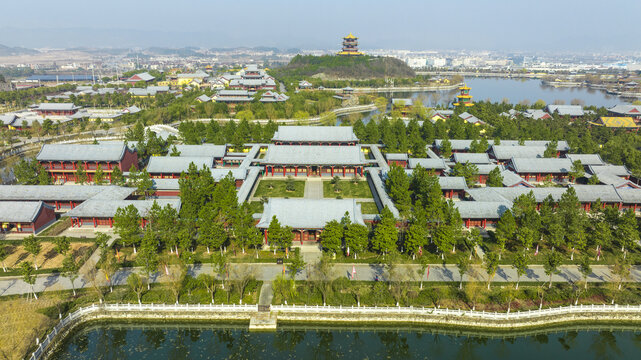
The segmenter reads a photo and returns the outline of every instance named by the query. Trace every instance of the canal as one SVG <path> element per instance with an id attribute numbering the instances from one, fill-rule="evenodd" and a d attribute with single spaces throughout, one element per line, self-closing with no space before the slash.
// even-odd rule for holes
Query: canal
<path id="1" fill-rule="evenodd" d="M 305 327 L 286 326 L 273 333 L 251 333 L 244 325 L 162 324 L 133 325 L 108 323 L 91 325 L 80 329 L 61 343 L 52 359 L 255 359 L 407 359 L 539 359 L 641 359 L 641 329 L 583 328 L 562 329 L 515 337 L 489 336 L 448 331 L 436 331 L 422 328 L 409 330 L 389 328 L 370 329 L 328 328 L 322 329 L 309 325 Z"/>

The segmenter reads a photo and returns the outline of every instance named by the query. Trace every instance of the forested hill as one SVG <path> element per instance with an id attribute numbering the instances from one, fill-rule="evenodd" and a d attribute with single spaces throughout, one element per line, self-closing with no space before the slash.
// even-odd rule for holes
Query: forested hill
<path id="1" fill-rule="evenodd" d="M 290 77 L 299 78 L 322 74 L 325 79 L 361 79 L 384 78 L 388 77 L 395 78 L 406 78 L 415 76 L 415 72 L 401 60 L 394 58 L 387 57 L 357 56 L 352 57 L 328 55 L 321 56 L 305 55 L 296 55 L 287 66 L 272 70 L 277 77 Z"/>

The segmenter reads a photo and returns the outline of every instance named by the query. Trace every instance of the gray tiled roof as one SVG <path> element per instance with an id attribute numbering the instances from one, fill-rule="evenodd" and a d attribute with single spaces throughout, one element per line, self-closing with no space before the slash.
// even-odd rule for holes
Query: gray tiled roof
<path id="1" fill-rule="evenodd" d="M 290 199 L 270 198 L 264 208 L 262 216 L 256 227 L 261 228 L 268 228 L 273 216 L 276 216 L 282 226 L 290 226 L 296 229 L 317 229 L 324 228 L 326 223 L 332 220 L 340 221 L 347 211 L 349 212 L 352 223 L 364 224 L 362 217 L 361 208 L 355 199 Z"/>
<path id="2" fill-rule="evenodd" d="M 386 153 L 385 156 L 388 161 L 407 161 L 409 158 L 408 154 L 406 153 Z"/>
<path id="3" fill-rule="evenodd" d="M 618 176 L 611 174 L 607 172 L 603 172 L 596 175 L 599 181 L 603 184 L 609 185 L 613 185 L 618 188 L 619 187 L 624 186 L 637 187 L 637 185 L 628 180 Z"/>
<path id="4" fill-rule="evenodd" d="M 118 208 L 124 208 L 130 205 L 134 205 L 142 217 L 146 216 L 154 201 L 156 201 L 161 208 L 170 205 L 179 211 L 181 203 L 179 199 L 136 200 L 95 200 L 91 199 L 82 203 L 73 209 L 62 215 L 68 217 L 85 217 L 108 218 L 114 216 Z"/>
<path id="5" fill-rule="evenodd" d="M 374 197 L 378 196 L 382 207 L 388 207 L 394 216 L 397 220 L 400 216 L 398 209 L 395 206 L 393 202 L 387 193 L 384 183 L 383 183 L 381 170 L 374 168 L 368 168 L 367 170 L 370 175 L 368 179 L 371 180 L 371 184 L 374 186 L 375 192 Z"/>
<path id="6" fill-rule="evenodd" d="M 182 157 L 184 156 L 176 157 L 167 156 L 163 157 L 151 157 L 147 166 L 147 172 L 152 173 L 180 173 L 184 171 L 187 172 L 192 161 L 198 169 L 202 169 L 204 165 L 210 168 L 213 166 L 214 160 L 213 156 L 204 157 L 188 156 Z"/>
<path id="7" fill-rule="evenodd" d="M 0 201 L 11 200 L 36 201 L 36 200 L 47 201 L 52 201 L 56 200 L 63 201 L 84 201 L 99 195 L 103 198 L 120 199 L 124 199 L 136 190 L 128 187 L 110 186 L 81 185 L 0 185 Z"/>
<path id="8" fill-rule="evenodd" d="M 115 142 L 113 143 L 89 144 L 44 144 L 36 157 L 38 161 L 120 161 L 124 156 L 127 147 L 124 142 Z"/>
<path id="9" fill-rule="evenodd" d="M 260 173 L 260 167 L 248 167 L 247 175 L 245 180 L 241 186 L 237 191 L 237 200 L 239 205 L 247 200 L 254 186 Z"/>
<path id="10" fill-rule="evenodd" d="M 583 116 L 584 112 L 582 106 L 578 105 L 547 105 L 546 110 L 550 113 L 556 112 L 560 115 L 579 116 Z"/>
<path id="11" fill-rule="evenodd" d="M 260 160 L 263 164 L 292 165 L 361 165 L 365 163 L 364 156 L 361 151 L 360 146 L 330 146 L 282 145 L 278 145 L 270 144 L 268 148 L 264 159 Z"/>
<path id="12" fill-rule="evenodd" d="M 580 161 L 582 165 L 604 165 L 606 164 L 601 158 L 599 154 L 568 154 L 565 156 L 573 162 L 578 160 Z"/>
<path id="13" fill-rule="evenodd" d="M 74 110 L 80 108 L 71 103 L 41 103 L 33 110 L 55 111 L 67 111 Z"/>
<path id="14" fill-rule="evenodd" d="M 563 158 L 513 158 L 511 161 L 511 165 L 516 173 L 560 173 L 562 174 L 570 172 L 572 168 L 572 163 L 569 159 Z"/>
<path id="15" fill-rule="evenodd" d="M 211 170 L 212 176 L 217 183 L 219 181 L 231 173 L 235 180 L 244 180 L 247 175 L 247 169 L 241 168 L 215 168 Z"/>
<path id="16" fill-rule="evenodd" d="M 226 145 L 203 144 L 201 145 L 175 145 L 176 149 L 180 152 L 180 157 L 205 157 L 224 158 L 226 151 Z"/>
<path id="17" fill-rule="evenodd" d="M 442 190 L 467 190 L 468 188 L 467 184 L 464 177 L 447 177 L 441 176 L 437 177 L 440 186 Z"/>
<path id="18" fill-rule="evenodd" d="M 139 73 L 134 75 L 130 78 L 129 77 L 128 81 L 132 81 L 134 80 L 130 79 L 136 76 L 142 81 L 147 81 L 145 82 L 151 81 L 155 79 L 152 75 L 147 72 L 142 72 L 144 73 Z"/>
<path id="19" fill-rule="evenodd" d="M 502 165 L 492 164 L 476 164 L 476 166 L 478 170 L 478 174 L 481 175 L 488 175 L 493 169 L 497 167 L 502 171 L 506 168 Z"/>
<path id="20" fill-rule="evenodd" d="M 635 189 L 623 188 L 621 189 L 616 189 L 617 193 L 621 199 L 623 203 L 628 204 L 641 204 L 641 189 Z"/>
<path id="21" fill-rule="evenodd" d="M 617 193 L 616 188 L 611 185 L 569 185 L 573 187 L 578 197 L 581 202 L 593 202 L 599 199 L 603 202 L 612 202 L 617 203 L 621 201 L 621 199 Z"/>
<path id="22" fill-rule="evenodd" d="M 180 188 L 179 183 L 179 179 L 152 179 L 153 183 L 153 184 L 152 188 L 156 190 L 179 190 Z"/>
<path id="23" fill-rule="evenodd" d="M 520 183 L 527 187 L 534 187 L 517 174 L 512 171 L 508 170 L 504 170 L 500 173 L 503 178 L 502 182 L 503 186 L 510 187 L 514 186 Z"/>
<path id="24" fill-rule="evenodd" d="M 272 139 L 272 141 L 293 141 L 316 142 L 354 142 L 358 140 L 351 126 L 279 126 Z"/>
<path id="25" fill-rule="evenodd" d="M 454 153 L 453 158 L 454 162 L 459 163 L 464 163 L 468 162 L 471 164 L 490 164 L 491 162 L 489 157 L 487 153 Z"/>
<path id="26" fill-rule="evenodd" d="M 408 164 L 409 168 L 415 169 L 419 165 L 426 169 L 433 169 L 446 170 L 450 168 L 444 163 L 446 162 L 442 159 L 420 158 L 410 158 Z"/>
<path id="27" fill-rule="evenodd" d="M 34 221 L 41 210 L 43 206 L 47 206 L 41 201 L 12 201 L 10 202 L 4 202 L 0 203 L 0 222 L 20 222 L 29 223 Z"/>
<path id="28" fill-rule="evenodd" d="M 622 104 L 618 104 L 613 107 L 608 109 L 608 111 L 618 114 L 630 116 L 641 116 L 641 105 Z"/>
<path id="29" fill-rule="evenodd" d="M 196 99 L 202 102 L 207 102 L 211 101 L 211 98 L 204 94 L 199 96 Z"/>
<path id="30" fill-rule="evenodd" d="M 597 174 L 597 176 L 601 174 L 606 173 L 617 176 L 630 176 L 630 171 L 623 165 L 611 165 L 592 165 L 588 166 L 588 170 L 593 174 Z"/>
<path id="31" fill-rule="evenodd" d="M 501 201 L 458 201 L 454 202 L 454 206 L 459 212 L 462 219 L 499 219 L 504 212 L 512 207 L 512 203 Z"/>
<path id="32" fill-rule="evenodd" d="M 485 188 L 470 189 L 467 191 L 471 198 L 477 201 L 507 201 L 512 202 L 519 196 L 532 192 L 537 202 L 542 202 L 550 194 L 555 201 L 559 201 L 561 197 L 567 190 L 566 188 L 551 187 L 537 188 L 513 187 L 509 188 L 507 187 L 503 188 L 487 187 Z"/>
<path id="33" fill-rule="evenodd" d="M 546 149 L 546 146 L 522 146 L 500 145 L 492 145 L 490 150 L 494 155 L 495 158 L 499 160 L 507 160 L 513 158 L 542 158 Z"/>

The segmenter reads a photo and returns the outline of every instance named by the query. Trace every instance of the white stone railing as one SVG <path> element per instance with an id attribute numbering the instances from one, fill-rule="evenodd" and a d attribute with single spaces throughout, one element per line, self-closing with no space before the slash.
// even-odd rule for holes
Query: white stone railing
<path id="1" fill-rule="evenodd" d="M 492 321 L 533 320 L 553 316 L 596 313 L 627 314 L 641 314 L 641 305 L 602 305 L 583 305 L 504 313 L 453 309 L 447 309 L 419 307 L 377 307 L 355 306 L 318 306 L 296 305 L 272 305 L 270 310 L 282 314 L 307 313 L 311 315 L 320 314 L 375 315 L 428 315 L 437 317 L 454 316 L 465 318 Z M 43 340 L 37 339 L 38 348 L 31 355 L 30 360 L 37 360 L 47 351 L 55 337 L 69 325 L 85 316 L 101 311 L 118 312 L 128 312 L 132 311 L 143 312 L 168 312 L 195 311 L 228 313 L 232 314 L 245 313 L 253 313 L 258 311 L 257 305 L 175 304 L 94 304 L 86 307 L 82 307 L 63 318 Z"/>

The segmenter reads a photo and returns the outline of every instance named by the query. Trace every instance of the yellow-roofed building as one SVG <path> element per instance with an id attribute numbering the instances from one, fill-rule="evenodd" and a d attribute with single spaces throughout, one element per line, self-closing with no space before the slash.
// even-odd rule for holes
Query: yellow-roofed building
<path id="1" fill-rule="evenodd" d="M 343 38 L 343 46 L 341 51 L 336 55 L 345 56 L 360 56 L 364 54 L 358 50 L 358 38 L 351 33 Z"/>
<path id="2" fill-rule="evenodd" d="M 638 130 L 639 126 L 632 117 L 601 117 L 595 122 L 590 122 L 590 124 L 598 126 L 602 126 L 610 128 L 620 128 L 629 129 L 634 131 Z"/>

